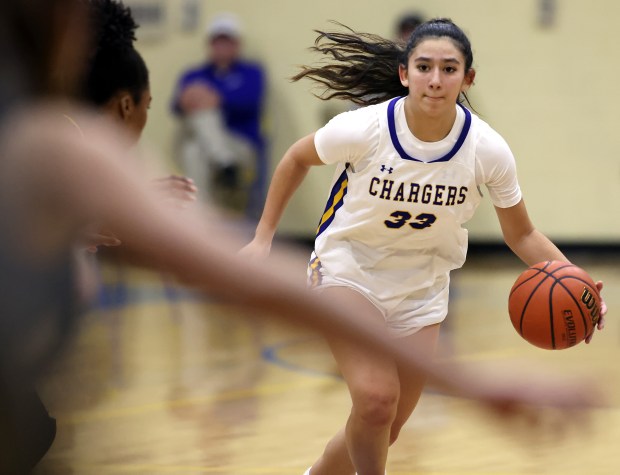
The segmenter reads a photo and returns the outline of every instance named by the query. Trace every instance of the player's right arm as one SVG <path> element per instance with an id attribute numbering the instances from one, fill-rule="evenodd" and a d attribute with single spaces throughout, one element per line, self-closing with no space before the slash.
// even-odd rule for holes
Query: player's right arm
<path id="1" fill-rule="evenodd" d="M 276 168 L 270 184 L 263 212 L 257 227 L 254 239 L 242 250 L 242 254 L 257 257 L 265 257 L 269 254 L 272 242 L 279 222 L 285 209 L 293 194 L 298 188 L 312 166 L 324 165 L 317 152 L 314 142 L 314 132 L 300 139 L 289 148 Z"/>
<path id="2" fill-rule="evenodd" d="M 276 169 L 269 189 L 263 214 L 257 228 L 254 240 L 241 251 L 246 255 L 261 257 L 268 255 L 277 226 L 288 202 L 303 180 L 311 166 L 341 163 L 355 164 L 375 152 L 379 139 L 379 130 L 376 108 L 369 107 L 341 113 L 332 118 L 324 127 L 296 142 L 286 153 Z"/>

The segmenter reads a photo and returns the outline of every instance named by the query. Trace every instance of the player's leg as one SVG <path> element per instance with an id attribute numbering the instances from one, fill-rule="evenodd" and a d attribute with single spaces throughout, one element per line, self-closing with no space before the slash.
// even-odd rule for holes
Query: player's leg
<path id="1" fill-rule="evenodd" d="M 225 194 L 222 198 L 226 201 L 226 207 L 245 214 L 253 198 L 250 193 L 251 187 L 256 175 L 257 170 L 258 154 L 254 146 L 246 139 L 238 134 L 228 133 L 227 141 L 229 149 L 231 150 L 236 158 L 234 166 L 226 169 L 222 169 L 219 179 Z M 226 174 L 231 174 L 225 178 Z M 260 209 L 262 213 L 262 205 Z"/>
<path id="2" fill-rule="evenodd" d="M 185 175 L 193 179 L 196 185 L 198 198 L 202 202 L 210 203 L 213 202 L 213 180 L 211 166 L 207 157 L 205 157 L 197 140 L 188 130 L 189 125 L 184 122 L 183 129 L 179 131 L 179 135 L 176 141 L 176 149 L 180 167 Z"/>
<path id="3" fill-rule="evenodd" d="M 397 413 L 400 389 L 398 369 L 392 357 L 379 352 L 369 351 L 368 347 L 353 343 L 342 337 L 329 337 L 328 342 L 351 394 L 353 406 L 346 425 L 328 444 L 323 454 L 310 470 L 311 475 L 352 475 L 356 472 L 361 475 L 383 475 L 388 451 L 391 427 Z M 345 298 L 360 310 L 361 317 L 384 320 L 379 310 L 363 296 L 354 290 L 342 287 L 326 289 L 321 297 L 330 298 L 338 293 L 340 298 Z"/>
<path id="4" fill-rule="evenodd" d="M 237 159 L 229 148 L 228 131 L 224 118 L 221 112 L 218 108 L 207 108 L 194 112 L 186 117 L 187 124 L 194 137 L 197 141 L 204 156 L 209 158 L 215 164 L 220 167 L 232 166 L 236 163 Z"/>
<path id="5" fill-rule="evenodd" d="M 352 475 L 356 472 L 351 459 L 346 445 L 345 426 L 342 429 L 337 432 L 327 444 L 322 455 L 319 458 L 304 475 L 317 475 L 329 473 L 332 469 L 334 474 L 343 475 Z"/>
<path id="6" fill-rule="evenodd" d="M 424 376 L 412 374 L 410 370 L 399 367 L 398 369 L 400 385 L 401 390 L 398 405 L 397 414 L 391 428 L 390 437 L 390 445 L 396 441 L 402 427 L 410 417 L 418 402 L 423 390 L 426 380 Z M 415 346 L 422 349 L 425 354 L 434 354 L 438 342 L 440 324 L 436 324 L 422 329 L 413 335 L 404 338 L 408 346 Z"/>

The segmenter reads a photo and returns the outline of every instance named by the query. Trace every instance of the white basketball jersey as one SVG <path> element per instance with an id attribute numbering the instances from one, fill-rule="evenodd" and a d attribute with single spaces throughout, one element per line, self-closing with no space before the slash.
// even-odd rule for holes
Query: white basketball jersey
<path id="1" fill-rule="evenodd" d="M 396 132 L 394 109 L 399 97 L 373 107 L 380 131 L 376 152 L 352 164 L 339 164 L 325 211 L 318 226 L 315 247 L 316 259 L 310 264 L 315 284 L 320 284 L 320 267 L 328 275 L 362 290 L 388 311 L 407 299 L 420 300 L 416 307 L 422 316 L 432 313 L 440 320 L 446 315 L 449 271 L 463 266 L 467 250 L 467 230 L 461 226 L 471 218 L 481 199 L 476 181 L 475 164 L 476 137 L 480 120 L 462 107 L 465 116 L 462 128 L 449 152 L 429 162 L 422 161 L 403 149 Z"/>

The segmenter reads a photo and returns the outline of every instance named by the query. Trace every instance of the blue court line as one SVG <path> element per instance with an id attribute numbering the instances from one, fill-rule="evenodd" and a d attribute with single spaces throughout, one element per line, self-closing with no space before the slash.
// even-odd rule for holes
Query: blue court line
<path id="1" fill-rule="evenodd" d="M 283 341 L 276 344 L 264 347 L 261 351 L 261 356 L 266 362 L 287 370 L 311 376 L 322 377 L 326 377 L 342 381 L 342 377 L 338 374 L 331 372 L 305 367 L 290 361 L 280 356 L 279 352 L 284 349 L 294 346 L 318 340 L 318 338 L 306 338 L 308 337 Z"/>
<path id="2" fill-rule="evenodd" d="M 91 305 L 92 309 L 107 310 L 113 310 L 121 308 L 128 305 L 151 303 L 170 303 L 172 304 L 184 301 L 195 302 L 207 301 L 209 296 L 196 290 L 164 285 L 155 285 L 133 286 L 129 285 L 124 282 L 116 282 L 111 284 L 101 284 L 98 289 L 98 293 Z"/>

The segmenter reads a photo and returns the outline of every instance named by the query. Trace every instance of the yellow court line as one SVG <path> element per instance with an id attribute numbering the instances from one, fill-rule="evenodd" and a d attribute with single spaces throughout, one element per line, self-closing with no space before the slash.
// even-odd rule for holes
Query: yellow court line
<path id="1" fill-rule="evenodd" d="M 108 473 L 114 472 L 119 473 L 194 473 L 198 472 L 202 473 L 237 474 L 286 474 L 297 475 L 306 469 L 299 469 L 299 471 L 292 471 L 295 469 L 286 469 L 269 467 L 259 468 L 253 468 L 233 466 L 224 466 L 218 467 L 183 465 L 168 465 L 164 466 L 158 465 L 134 464 L 125 464 L 123 465 L 115 464 L 109 465 L 73 465 L 70 467 L 81 473 Z"/>
<path id="2" fill-rule="evenodd" d="M 58 417 L 60 425 L 72 425 L 91 422 L 105 421 L 111 419 L 122 417 L 131 417 L 172 408 L 180 408 L 212 402 L 225 402 L 254 397 L 285 393 L 289 391 L 324 385 L 328 383 L 335 384 L 344 384 L 332 377 L 318 378 L 314 377 L 308 380 L 269 385 L 264 385 L 246 389 L 232 390 L 199 397 L 174 400 L 167 400 L 134 406 L 97 411 L 85 411 Z"/>
<path id="3" fill-rule="evenodd" d="M 489 361 L 489 360 L 493 361 L 498 359 L 516 357 L 522 356 L 522 351 L 516 347 L 508 347 L 499 349 L 486 351 L 463 354 L 456 354 L 452 356 L 439 357 L 435 359 L 440 362 L 443 361 Z"/>
<path id="4" fill-rule="evenodd" d="M 127 464 L 72 464 L 71 468 L 75 470 L 79 473 L 146 473 L 150 474 L 157 473 L 194 473 L 198 472 L 207 474 L 211 473 L 245 475 L 279 474 L 286 475 L 301 475 L 308 467 L 300 468 L 252 467 L 228 466 L 169 465 Z M 388 471 L 388 475 L 532 475 L 525 472 L 442 472 L 434 471 L 430 472 L 426 471 Z M 558 473 L 547 473 L 544 475 L 562 475 Z"/>
<path id="5" fill-rule="evenodd" d="M 166 400 L 134 406 L 105 409 L 97 411 L 87 411 L 71 413 L 65 416 L 59 416 L 59 425 L 74 425 L 83 423 L 98 422 L 123 417 L 133 417 L 173 408 L 181 408 L 208 403 L 232 401 L 259 396 L 265 396 L 284 393 L 290 391 L 326 385 L 326 383 L 340 385 L 344 383 L 330 376 L 320 377 L 315 376 L 302 381 L 288 382 L 270 385 L 262 385 L 251 388 L 226 391 L 198 397 L 174 400 Z M 492 354 L 494 359 L 511 356 L 517 353 L 512 350 L 502 350 L 476 355 L 449 357 L 444 360 L 487 360 Z"/>

